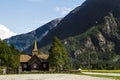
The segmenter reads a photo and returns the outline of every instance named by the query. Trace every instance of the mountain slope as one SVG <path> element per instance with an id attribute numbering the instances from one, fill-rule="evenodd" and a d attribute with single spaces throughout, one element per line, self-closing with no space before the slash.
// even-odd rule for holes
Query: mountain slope
<path id="1" fill-rule="evenodd" d="M 114 17 L 119 19 L 120 17 L 120 1 L 118 0 L 86 0 L 82 5 L 76 8 L 72 11 L 63 19 L 62 20 L 57 26 L 57 27 L 51 30 L 50 31 L 39 43 L 40 44 L 39 48 L 51 43 L 54 36 L 58 36 L 59 38 L 63 40 L 64 39 L 68 37 L 78 35 L 85 32 L 86 31 L 93 26 L 104 22 L 104 17 L 110 14 L 108 13 L 111 12 L 112 12 L 114 16 Z"/>
<path id="2" fill-rule="evenodd" d="M 120 28 L 120 22 L 119 20 L 114 18 L 112 14 L 111 12 L 109 16 L 105 16 L 104 21 L 102 24 L 95 25 L 85 32 L 83 34 L 72 37 L 67 38 L 63 41 L 65 46 L 68 51 L 69 54 L 70 52 L 70 57 L 72 57 L 74 59 L 72 64 L 73 64 L 77 67 L 81 66 L 86 68 L 87 67 L 89 66 L 85 66 L 89 64 L 90 64 L 92 69 L 119 69 L 120 67 L 119 63 L 120 59 Z"/>
<path id="3" fill-rule="evenodd" d="M 104 20 L 103 23 L 98 24 L 94 26 L 93 26 L 87 30 L 83 33 L 75 36 L 71 36 L 62 40 L 63 43 L 67 50 L 70 60 L 69 60 L 71 65 L 72 64 L 75 68 L 79 68 L 81 65 L 81 68 L 85 68 L 85 69 L 89 67 L 89 68 L 96 69 L 119 69 L 120 67 L 119 63 L 120 61 L 120 20 L 116 19 L 112 13 L 109 13 L 109 15 L 104 17 L 103 20 Z M 48 52 L 49 47 L 50 46 L 45 46 L 41 49 Z M 87 65 L 89 64 L 90 66 Z M 114 66 L 115 65 L 117 66 Z"/>
<path id="4" fill-rule="evenodd" d="M 8 44 L 14 44 L 14 45 L 18 50 L 22 51 L 27 48 L 31 45 L 33 44 L 35 38 L 38 42 L 39 41 L 45 36 L 46 36 L 49 31 L 50 30 L 54 28 L 55 26 L 56 28 L 56 26 L 61 20 L 61 18 L 60 18 L 53 20 L 50 22 L 40 27 L 35 30 L 28 33 L 15 36 L 11 37 L 11 38 L 4 40 L 7 41 Z"/>

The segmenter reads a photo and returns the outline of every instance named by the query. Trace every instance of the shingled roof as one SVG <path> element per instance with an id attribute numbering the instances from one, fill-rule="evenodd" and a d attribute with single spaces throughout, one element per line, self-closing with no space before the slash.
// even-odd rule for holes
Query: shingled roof
<path id="1" fill-rule="evenodd" d="M 38 54 L 37 56 L 41 59 L 46 59 L 44 60 L 48 59 L 49 55 L 43 54 Z"/>
<path id="2" fill-rule="evenodd" d="M 21 54 L 20 57 L 20 62 L 28 62 L 31 58 L 31 56 L 27 54 Z M 36 56 L 38 57 L 38 58 L 46 60 L 48 59 L 49 55 L 44 54 L 40 54 Z"/>
<path id="3" fill-rule="evenodd" d="M 30 59 L 32 57 L 26 54 L 21 54 L 20 57 L 20 62 L 28 62 Z"/>

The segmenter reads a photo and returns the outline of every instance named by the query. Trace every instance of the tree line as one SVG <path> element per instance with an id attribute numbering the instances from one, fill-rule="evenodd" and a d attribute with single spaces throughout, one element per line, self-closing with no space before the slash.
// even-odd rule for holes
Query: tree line
<path id="1" fill-rule="evenodd" d="M 6 42 L 1 40 L 0 41 L 0 66 L 10 68 L 14 69 L 12 68 L 18 68 L 19 66 L 20 52 L 14 47 L 15 46 L 11 44 L 9 47 Z"/>

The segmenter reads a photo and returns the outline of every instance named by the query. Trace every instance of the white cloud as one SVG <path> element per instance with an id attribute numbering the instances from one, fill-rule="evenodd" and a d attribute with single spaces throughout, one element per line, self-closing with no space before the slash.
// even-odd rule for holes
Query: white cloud
<path id="1" fill-rule="evenodd" d="M 10 37 L 14 35 L 17 35 L 11 31 L 4 25 L 0 24 L 0 39 L 2 39 L 2 40 Z"/>
<path id="2" fill-rule="evenodd" d="M 63 15 L 68 14 L 72 9 L 71 8 L 63 7 L 56 7 L 55 9 L 56 11 L 61 13 Z"/>

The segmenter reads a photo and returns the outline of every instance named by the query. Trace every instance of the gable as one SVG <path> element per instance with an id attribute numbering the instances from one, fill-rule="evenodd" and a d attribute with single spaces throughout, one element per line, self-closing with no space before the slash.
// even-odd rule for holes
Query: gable
<path id="1" fill-rule="evenodd" d="M 34 56 L 32 56 L 30 60 L 27 62 L 30 64 L 34 64 L 35 63 L 40 64 L 41 61 L 40 60 L 35 54 Z"/>

